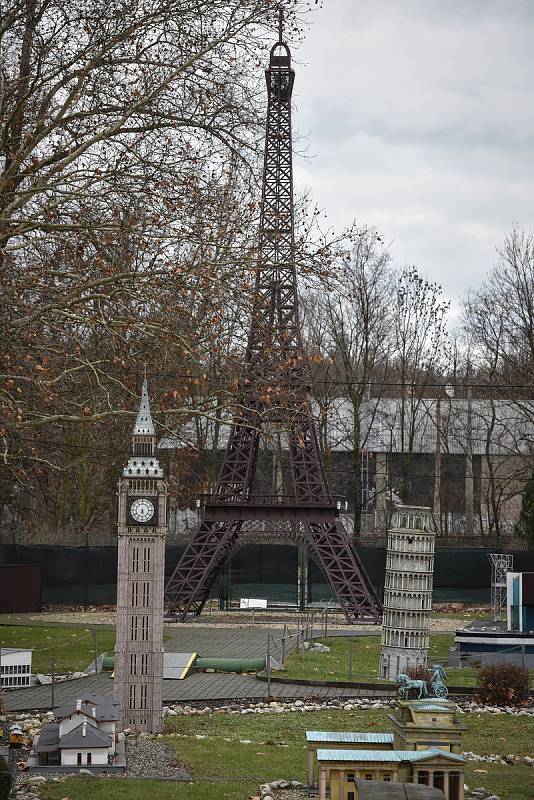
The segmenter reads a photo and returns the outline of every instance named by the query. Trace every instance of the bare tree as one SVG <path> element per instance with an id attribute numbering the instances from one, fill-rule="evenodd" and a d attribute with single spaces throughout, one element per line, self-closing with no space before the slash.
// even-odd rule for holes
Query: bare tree
<path id="1" fill-rule="evenodd" d="M 450 304 L 444 300 L 441 285 L 432 283 L 421 277 L 417 269 L 413 267 L 404 269 L 398 275 L 393 314 L 395 337 L 395 365 L 392 375 L 396 374 L 400 385 L 399 416 L 399 446 L 402 459 L 399 494 L 406 501 L 411 494 L 410 467 L 417 434 L 417 425 L 424 398 L 435 394 L 436 377 L 441 375 L 446 367 L 448 348 L 447 317 Z"/>
<path id="2" fill-rule="evenodd" d="M 247 271 L 253 264 L 258 195 L 254 177 L 263 129 L 262 75 L 257 58 L 271 41 L 276 8 L 263 0 L 152 0 L 126 3 L 100 0 L 6 0 L 0 23 L 0 317 L 1 356 L 0 377 L 2 495 L 10 498 L 18 486 L 41 511 L 56 492 L 62 500 L 48 510 L 50 526 L 71 522 L 81 527 L 103 514 L 110 488 L 102 462 L 113 463 L 134 409 L 144 363 L 149 362 L 156 407 L 165 413 L 159 419 L 184 418 L 215 413 L 228 386 L 217 386 L 217 397 L 199 391 L 214 376 L 227 375 L 225 359 L 236 361 L 237 300 L 249 281 Z M 285 4 L 290 37 L 298 36 L 297 2 Z"/>
<path id="3" fill-rule="evenodd" d="M 9 0 L 2 19 L 0 86 L 0 256 L 2 263 L 3 414 L 7 430 L 21 430 L 51 423 L 95 420 L 122 410 L 112 402 L 114 382 L 128 383 L 120 369 L 124 351 L 140 352 L 134 344 L 145 339 L 145 350 L 162 338 L 185 360 L 204 361 L 209 350 L 206 335 L 220 315 L 222 297 L 250 254 L 250 220 L 255 218 L 255 188 L 249 167 L 255 165 L 261 134 L 258 89 L 257 51 L 263 48 L 266 23 L 272 23 L 275 10 L 261 0 L 135 2 L 67 2 L 63 0 Z M 65 380 L 94 379 L 94 397 L 81 406 L 53 401 L 68 397 Z M 228 189 L 228 155 L 240 174 Z M 27 385 L 43 390 L 37 403 Z"/>
<path id="4" fill-rule="evenodd" d="M 390 255 L 373 229 L 360 229 L 353 232 L 351 247 L 338 260 L 325 287 L 308 299 L 307 330 L 315 349 L 325 357 L 322 368 L 316 371 L 319 382 L 314 388 L 322 412 L 321 417 L 327 421 L 331 439 L 336 439 L 336 446 L 348 447 L 352 455 L 352 476 L 355 535 L 361 532 L 362 510 L 367 500 L 362 482 L 362 451 L 365 451 L 371 419 L 364 420 L 364 415 L 371 415 L 381 393 L 380 388 L 386 374 L 393 343 L 391 336 L 392 324 L 390 313 L 393 288 L 393 275 L 390 265 Z M 372 403 L 366 401 L 372 392 Z"/>
<path id="5" fill-rule="evenodd" d="M 531 397 L 534 374 L 534 233 L 527 233 L 514 228 L 498 251 L 498 259 L 488 278 L 479 289 L 471 292 L 465 301 L 463 322 L 477 356 L 477 366 L 481 374 L 490 382 L 497 380 L 502 387 L 509 387 L 518 403 Z M 530 407 L 525 407 L 525 413 L 531 413 Z"/>
<path id="6" fill-rule="evenodd" d="M 480 519 L 483 526 L 485 516 L 489 531 L 500 538 L 512 498 L 518 495 L 531 470 L 534 456 L 534 441 L 531 434 L 534 424 L 534 404 L 532 400 L 532 388 L 534 377 L 534 234 L 514 228 L 498 251 L 498 259 L 488 278 L 479 289 L 471 292 L 464 303 L 463 323 L 473 353 L 478 381 L 489 388 L 485 391 L 484 418 L 485 442 L 482 466 Z"/>

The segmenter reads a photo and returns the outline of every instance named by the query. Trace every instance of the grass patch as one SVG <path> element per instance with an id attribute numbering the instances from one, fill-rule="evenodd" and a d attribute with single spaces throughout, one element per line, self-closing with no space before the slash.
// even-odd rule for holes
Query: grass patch
<path id="1" fill-rule="evenodd" d="M 84 777 L 70 779 L 59 784 L 47 785 L 40 790 L 40 797 L 44 800 L 144 800 L 148 797 L 153 800 L 245 800 L 251 792 L 251 783 L 182 783 L 144 780 L 138 779 L 113 779 Z"/>
<path id="2" fill-rule="evenodd" d="M 229 714 L 168 718 L 167 732 L 181 735 L 166 739 L 175 748 L 178 761 L 187 767 L 195 783 L 169 783 L 153 781 L 110 779 L 73 779 L 60 784 L 49 784 L 40 791 L 43 800 L 109 800 L 144 800 L 148 796 L 153 800 L 219 800 L 242 800 L 256 792 L 259 784 L 280 777 L 305 780 L 305 731 L 310 729 L 339 730 L 392 730 L 384 709 L 373 709 L 350 712 L 332 709 L 320 712 L 237 715 Z M 530 718 L 499 715 L 465 715 L 461 718 L 468 726 L 463 745 L 464 749 L 483 754 L 512 752 L 519 755 L 532 755 L 534 748 L 534 724 Z M 466 781 L 470 787 L 482 786 L 499 795 L 502 800 L 530 800 L 534 795 L 534 769 L 526 766 L 507 767 L 470 761 L 466 766 Z M 487 770 L 477 774 L 476 769 Z"/>
<path id="3" fill-rule="evenodd" d="M 380 637 L 374 636 L 352 637 L 352 679 L 349 674 L 349 662 L 350 638 L 333 637 L 317 640 L 331 648 L 331 653 L 319 653 L 308 651 L 301 655 L 294 651 L 286 658 L 284 677 L 308 680 L 349 681 L 385 681 L 378 676 L 378 666 L 380 647 Z M 430 637 L 429 660 L 434 663 L 442 663 L 446 669 L 448 686 L 477 686 L 477 669 L 472 667 L 458 668 L 447 667 L 448 649 L 455 639 L 452 634 L 437 634 Z M 530 670 L 530 685 L 534 687 L 534 671 Z"/>
<path id="4" fill-rule="evenodd" d="M 94 660 L 93 637 L 92 630 L 84 626 L 63 628 L 54 626 L 47 627 L 25 626 L 12 626 L 0 625 L 0 643 L 1 647 L 26 648 L 33 648 L 32 665 L 32 672 L 38 672 L 49 673 L 51 668 L 51 658 L 56 658 L 56 673 L 71 671 L 82 671 Z M 113 652 L 115 644 L 115 632 L 110 630 L 97 630 L 97 653 L 108 652 Z"/>
<path id="5" fill-rule="evenodd" d="M 503 800 L 531 800 L 534 796 L 534 768 L 523 765 L 512 767 L 506 767 L 494 764 L 467 762 L 465 773 L 465 783 L 471 788 L 483 787 L 491 791 Z"/>
<path id="6" fill-rule="evenodd" d="M 294 650 L 286 660 L 284 677 L 302 679 L 345 681 L 350 680 L 349 673 L 349 660 L 350 638 L 333 637 L 317 640 L 331 648 L 331 653 L 318 653 L 306 650 L 302 656 Z M 352 637 L 352 679 L 368 681 L 378 679 L 378 663 L 380 644 L 380 637 L 374 636 Z"/>

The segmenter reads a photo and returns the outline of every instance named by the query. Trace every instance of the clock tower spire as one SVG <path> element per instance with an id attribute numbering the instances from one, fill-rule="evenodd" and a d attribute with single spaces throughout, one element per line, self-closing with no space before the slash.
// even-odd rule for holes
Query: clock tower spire
<path id="1" fill-rule="evenodd" d="M 137 731 L 160 732 L 163 728 L 162 705 L 163 655 L 163 603 L 165 540 L 167 529 L 167 489 L 162 470 L 155 455 L 155 429 L 151 414 L 147 382 L 145 375 L 139 409 L 133 430 L 133 449 L 118 486 L 118 552 L 116 653 L 115 668 L 115 695 L 119 703 L 123 727 Z"/>

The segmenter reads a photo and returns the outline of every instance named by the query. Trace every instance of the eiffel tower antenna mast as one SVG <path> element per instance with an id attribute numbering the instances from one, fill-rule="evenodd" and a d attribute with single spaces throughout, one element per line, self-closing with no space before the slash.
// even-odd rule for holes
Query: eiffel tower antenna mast
<path id="1" fill-rule="evenodd" d="M 268 98 L 257 267 L 251 320 L 244 365 L 244 375 L 236 398 L 239 414 L 234 418 L 213 492 L 204 505 L 200 524 L 171 576 L 165 589 L 169 610 L 184 621 L 188 613 L 200 614 L 220 570 L 236 550 L 253 540 L 290 544 L 304 543 L 329 583 L 336 600 L 350 623 L 365 616 L 377 622 L 382 610 L 371 583 L 339 519 L 339 510 L 328 485 L 310 403 L 308 369 L 303 349 L 298 306 L 294 227 L 291 111 L 291 100 L 295 74 L 288 45 L 283 41 L 283 12 L 279 7 L 278 41 L 272 46 L 266 76 Z M 258 464 L 260 434 L 268 429 L 275 432 L 277 441 L 284 444 L 287 464 L 282 457 L 282 445 L 274 455 L 270 491 L 263 490 L 262 471 Z"/>

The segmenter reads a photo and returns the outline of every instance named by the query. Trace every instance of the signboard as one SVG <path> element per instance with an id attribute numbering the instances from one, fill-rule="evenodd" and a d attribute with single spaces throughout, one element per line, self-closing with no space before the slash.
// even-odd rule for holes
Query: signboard
<path id="1" fill-rule="evenodd" d="M 240 598 L 240 609 L 267 609 L 267 599 L 245 598 Z"/>

